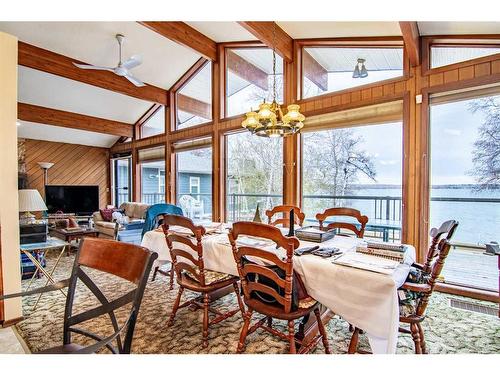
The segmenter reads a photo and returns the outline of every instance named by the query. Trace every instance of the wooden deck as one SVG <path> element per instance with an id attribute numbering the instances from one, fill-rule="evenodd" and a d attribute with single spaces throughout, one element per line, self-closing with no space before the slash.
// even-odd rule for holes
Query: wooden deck
<path id="1" fill-rule="evenodd" d="M 499 273 L 497 256 L 485 255 L 483 250 L 460 248 L 462 247 L 454 247 L 451 250 L 442 273 L 446 283 L 477 288 L 492 291 L 499 291 Z"/>

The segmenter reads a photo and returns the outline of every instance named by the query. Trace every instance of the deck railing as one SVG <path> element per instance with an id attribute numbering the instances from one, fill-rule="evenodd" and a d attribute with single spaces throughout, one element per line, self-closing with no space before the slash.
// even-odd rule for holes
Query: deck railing
<path id="1" fill-rule="evenodd" d="M 303 195 L 303 209 L 309 222 L 314 221 L 315 214 L 322 211 L 326 208 L 344 206 L 356 208 L 369 217 L 369 223 L 373 226 L 367 230 L 367 235 L 386 238 L 391 241 L 401 240 L 402 202 L 402 198 L 397 196 L 345 195 L 341 196 L 331 195 Z M 253 193 L 249 194 L 236 193 L 226 195 L 226 220 L 232 222 L 243 220 L 252 220 L 255 214 L 255 209 L 259 203 L 261 216 L 264 220 L 264 211 L 282 203 L 282 194 Z M 500 207 L 500 199 L 496 198 L 440 197 L 432 197 L 430 201 L 440 205 L 447 202 L 464 205 L 495 205 L 492 207 Z M 498 240 L 498 235 L 487 233 L 479 240 L 472 239 L 462 240 L 456 236 L 456 246 L 476 247 L 480 249 L 484 248 L 484 242 Z M 182 195 L 190 195 L 204 202 L 203 207 L 205 217 L 210 217 L 212 209 L 212 194 L 201 194 L 178 193 L 177 202 Z M 149 204 L 161 203 L 165 202 L 165 193 L 149 193 L 142 195 L 142 202 Z M 373 227 L 376 222 L 385 222 L 390 224 L 391 229 L 382 230 Z M 467 218 L 457 217 L 463 228 L 473 228 L 475 223 L 466 222 Z M 128 197 L 127 193 L 119 195 L 120 202 L 126 201 Z M 448 212 L 449 207 L 437 210 L 444 213 L 453 216 L 453 212 Z M 436 221 L 445 220 L 450 217 L 434 217 Z"/>

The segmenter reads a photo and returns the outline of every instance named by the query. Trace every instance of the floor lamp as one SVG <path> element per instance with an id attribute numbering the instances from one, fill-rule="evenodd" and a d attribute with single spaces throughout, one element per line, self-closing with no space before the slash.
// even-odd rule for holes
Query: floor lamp
<path id="1" fill-rule="evenodd" d="M 44 196 L 45 194 L 45 187 L 48 183 L 48 171 L 54 164 L 55 163 L 47 162 L 38 162 L 38 164 L 42 169 L 44 173 Z"/>

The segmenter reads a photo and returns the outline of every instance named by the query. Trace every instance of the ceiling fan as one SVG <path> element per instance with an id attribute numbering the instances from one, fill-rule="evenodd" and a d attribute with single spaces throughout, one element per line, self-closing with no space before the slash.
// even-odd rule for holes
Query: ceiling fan
<path id="1" fill-rule="evenodd" d="M 124 40 L 125 36 L 121 34 L 116 34 L 116 38 L 118 42 L 119 46 L 119 60 L 118 64 L 115 68 L 82 64 L 72 63 L 77 67 L 82 69 L 93 70 L 103 70 L 112 72 L 117 75 L 125 78 L 136 86 L 141 87 L 146 86 L 143 82 L 131 75 L 129 71 L 133 68 L 138 66 L 142 63 L 142 59 L 140 55 L 134 55 L 125 61 L 122 61 L 122 44 Z"/>

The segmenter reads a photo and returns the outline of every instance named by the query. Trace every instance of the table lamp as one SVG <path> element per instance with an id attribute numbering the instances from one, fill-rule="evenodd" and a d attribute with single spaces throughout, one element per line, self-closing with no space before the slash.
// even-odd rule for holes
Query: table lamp
<path id="1" fill-rule="evenodd" d="M 31 212 L 47 211 L 47 207 L 40 194 L 37 189 L 23 189 L 18 191 L 19 197 L 19 212 L 24 213 L 21 217 L 20 220 L 22 224 L 29 224 L 34 222 L 34 216 Z"/>

